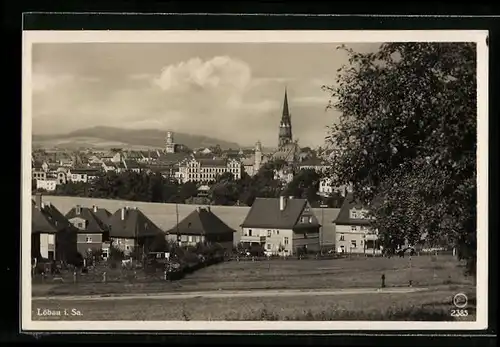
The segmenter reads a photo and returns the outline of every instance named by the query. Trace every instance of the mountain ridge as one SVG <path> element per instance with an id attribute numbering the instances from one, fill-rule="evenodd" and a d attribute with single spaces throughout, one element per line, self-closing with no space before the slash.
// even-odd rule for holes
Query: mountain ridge
<path id="1" fill-rule="evenodd" d="M 165 144 L 166 130 L 152 129 L 126 129 L 115 127 L 99 126 L 80 129 L 68 133 L 56 134 L 32 134 L 33 145 L 50 145 L 60 147 L 73 147 L 77 146 L 84 147 L 110 147 L 122 145 L 136 147 L 141 147 L 164 148 Z M 236 149 L 241 147 L 238 143 L 222 140 L 208 136 L 188 134 L 180 132 L 173 132 L 175 143 L 184 145 L 192 149 L 197 148 L 214 146 L 218 144 L 223 149 Z"/>

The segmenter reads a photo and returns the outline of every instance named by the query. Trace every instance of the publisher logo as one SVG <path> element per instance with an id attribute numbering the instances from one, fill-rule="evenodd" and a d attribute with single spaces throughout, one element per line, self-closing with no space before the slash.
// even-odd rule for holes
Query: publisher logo
<path id="1" fill-rule="evenodd" d="M 468 297 L 463 293 L 457 293 L 453 298 L 453 303 L 455 307 L 459 308 L 463 308 L 467 306 L 468 301 Z"/>

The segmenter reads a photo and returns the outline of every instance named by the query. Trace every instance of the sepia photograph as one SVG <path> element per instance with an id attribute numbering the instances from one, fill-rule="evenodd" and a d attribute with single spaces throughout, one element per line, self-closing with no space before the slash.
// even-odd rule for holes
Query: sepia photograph
<path id="1" fill-rule="evenodd" d="M 88 32 L 23 31 L 23 55 L 22 324 L 26 330 L 298 330 L 302 329 L 345 330 L 479 329 L 487 327 L 488 277 L 488 56 L 486 31 L 229 31 Z"/>

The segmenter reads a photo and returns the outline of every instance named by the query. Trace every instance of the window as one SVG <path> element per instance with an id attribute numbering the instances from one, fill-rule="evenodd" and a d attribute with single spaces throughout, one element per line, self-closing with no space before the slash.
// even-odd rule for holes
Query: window
<path id="1" fill-rule="evenodd" d="M 306 207 L 305 207 L 304 211 L 307 212 L 311 211 L 310 210 L 309 206 L 308 206 Z"/>
<path id="2" fill-rule="evenodd" d="M 358 217 L 358 213 L 357 211 L 353 209 L 353 210 L 350 211 L 350 218 L 353 219 L 357 219 Z"/>
<path id="3" fill-rule="evenodd" d="M 78 224 L 78 228 L 83 229 L 85 228 L 85 223 L 83 222 L 79 222 Z"/>
<path id="4" fill-rule="evenodd" d="M 302 224 L 303 223 L 306 223 L 307 221 L 307 217 L 303 216 L 301 219 Z"/>
<path id="5" fill-rule="evenodd" d="M 188 236 L 188 242 L 193 242 L 193 237 L 192 236 Z"/>
<path id="6" fill-rule="evenodd" d="M 357 227 L 355 226 L 351 226 L 351 231 L 357 231 Z"/>
<path id="7" fill-rule="evenodd" d="M 279 230 L 276 230 L 276 234 L 279 235 Z"/>
<path id="8" fill-rule="evenodd" d="M 269 250 L 271 249 L 271 244 L 266 244 L 266 249 Z"/>
<path id="9" fill-rule="evenodd" d="M 356 245 L 356 240 L 351 240 L 351 246 L 354 248 L 358 247 Z"/>
<path id="10" fill-rule="evenodd" d="M 287 245 L 289 244 L 289 238 L 288 237 L 284 237 L 284 244 Z"/>
<path id="11" fill-rule="evenodd" d="M 50 244 L 54 244 L 55 240 L 55 235 L 53 234 L 48 234 L 48 243 Z"/>
<path id="12" fill-rule="evenodd" d="M 88 243 L 92 243 L 92 238 L 90 237 L 86 237 L 86 242 Z"/>
<path id="13" fill-rule="evenodd" d="M 345 237 L 344 234 L 341 234 L 339 240 L 340 241 L 345 241 Z"/>
<path id="14" fill-rule="evenodd" d="M 250 228 L 248 231 L 248 236 L 252 236 L 252 231 Z"/>
<path id="15" fill-rule="evenodd" d="M 361 247 L 363 245 L 363 241 L 361 239 L 360 243 Z"/>
<path id="16" fill-rule="evenodd" d="M 271 233 L 272 234 L 271 230 L 267 230 L 267 237 L 271 237 Z"/>

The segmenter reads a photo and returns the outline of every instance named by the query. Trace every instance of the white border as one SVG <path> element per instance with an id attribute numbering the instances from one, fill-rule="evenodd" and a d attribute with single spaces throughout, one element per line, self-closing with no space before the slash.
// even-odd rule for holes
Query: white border
<path id="1" fill-rule="evenodd" d="M 487 328 L 488 298 L 488 221 L 486 217 L 488 213 L 488 48 L 486 44 L 487 31 L 471 30 L 446 30 L 418 31 L 413 31 L 23 31 L 23 96 L 22 119 L 22 230 L 21 287 L 22 329 L 33 331 L 56 331 L 165 330 L 321 330 L 325 331 L 340 330 L 459 330 L 478 330 Z M 353 43 L 386 42 L 390 41 L 407 42 L 477 42 L 477 98 L 478 104 L 477 177 L 478 181 L 477 190 L 478 207 L 477 234 L 478 249 L 477 270 L 477 322 L 389 322 L 355 321 L 311 322 L 273 321 L 220 321 L 168 321 L 164 322 L 148 321 L 78 321 L 32 321 L 31 316 L 31 299 L 30 260 L 28 256 L 31 245 L 31 142 L 32 138 L 31 99 L 31 48 L 33 43 L 82 43 L 86 42 L 115 43 L 216 43 L 257 43 L 261 42 L 284 43 Z"/>

